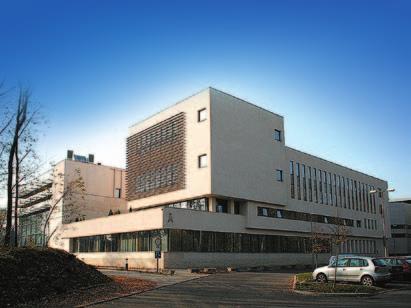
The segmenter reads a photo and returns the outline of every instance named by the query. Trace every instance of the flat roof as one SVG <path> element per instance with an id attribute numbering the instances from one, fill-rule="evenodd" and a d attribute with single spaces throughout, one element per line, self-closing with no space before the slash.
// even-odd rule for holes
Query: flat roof
<path id="1" fill-rule="evenodd" d="M 210 86 L 208 87 L 177 101 L 176 103 L 168 105 L 168 106 L 153 114 L 132 124 L 129 128 L 130 129 L 139 124 L 147 120 L 164 111 L 170 108 L 183 102 L 188 99 L 197 95 L 203 92 L 212 90 L 232 97 L 245 103 L 262 110 L 270 113 L 274 115 L 279 117 L 284 118 L 283 116 L 279 114 L 264 108 L 231 94 L 215 88 Z"/>

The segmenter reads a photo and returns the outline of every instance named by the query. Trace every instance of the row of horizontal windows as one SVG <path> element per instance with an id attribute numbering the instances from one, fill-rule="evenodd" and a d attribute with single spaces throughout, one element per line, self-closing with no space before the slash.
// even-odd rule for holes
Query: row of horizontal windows
<path id="1" fill-rule="evenodd" d="M 258 216 L 263 216 L 267 217 L 287 219 L 294 220 L 307 221 L 320 223 L 324 223 L 344 225 L 352 227 L 354 226 L 354 220 L 350 219 L 327 216 L 315 214 L 311 214 L 302 212 L 291 211 L 287 210 L 270 208 L 266 207 L 258 207 Z"/>
<path id="2" fill-rule="evenodd" d="M 411 225 L 399 224 L 392 224 L 391 227 L 391 229 L 411 229 Z"/>
<path id="3" fill-rule="evenodd" d="M 163 234 L 165 233 L 164 230 L 151 230 L 149 231 L 144 231 L 112 234 L 100 235 L 76 238 L 70 239 L 70 251 L 75 253 L 82 252 L 123 252 L 146 251 L 153 251 L 157 248 L 155 242 L 157 238 L 161 238 L 160 246 L 163 251 L 167 251 L 167 236 Z"/>
<path id="4" fill-rule="evenodd" d="M 340 218 L 329 216 L 292 211 L 287 210 L 270 208 L 266 207 L 258 207 L 258 211 L 257 215 L 259 216 L 277 218 L 294 220 L 305 221 L 320 223 L 333 224 L 354 227 L 354 220 L 346 218 Z M 364 228 L 372 230 L 377 230 L 377 221 L 372 219 L 368 219 L 364 218 Z M 356 223 L 356 227 L 361 228 L 362 226 L 362 221 L 357 219 Z"/>
<path id="5" fill-rule="evenodd" d="M 178 202 L 167 204 L 166 207 L 179 208 L 196 210 L 205 211 L 209 211 L 208 198 L 198 198 L 200 199 L 196 199 Z"/>
<path id="6" fill-rule="evenodd" d="M 399 233 L 393 233 L 392 236 L 392 238 L 411 238 L 411 234 Z"/>
<path id="7" fill-rule="evenodd" d="M 323 204 L 327 204 L 335 206 L 376 214 L 376 202 L 375 195 L 369 192 L 374 189 L 374 186 L 362 183 L 361 182 L 309 166 L 296 162 L 294 168 L 294 161 L 290 161 L 290 194 L 291 198 L 301 200 Z"/>
<path id="8" fill-rule="evenodd" d="M 70 251 L 75 253 L 82 252 L 121 252 L 144 251 L 151 251 L 155 250 L 156 244 L 156 239 L 160 237 L 161 251 L 179 252 L 215 252 L 238 253 L 311 253 L 312 245 L 310 238 L 306 237 L 255 234 L 223 232 L 169 229 L 139 232 L 125 233 L 74 238 L 70 240 Z M 321 252 L 330 252 L 330 243 L 326 239 Z"/>

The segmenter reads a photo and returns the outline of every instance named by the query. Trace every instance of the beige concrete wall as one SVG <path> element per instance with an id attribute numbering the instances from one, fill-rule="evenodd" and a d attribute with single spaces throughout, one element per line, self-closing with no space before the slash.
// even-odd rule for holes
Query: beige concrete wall
<path id="1" fill-rule="evenodd" d="M 276 182 L 276 169 L 286 170 L 287 166 L 285 158 L 284 135 L 284 123 L 282 117 L 256 106 L 217 90 L 211 89 L 211 117 L 212 125 L 211 129 L 212 151 L 211 161 L 212 173 L 212 195 L 218 195 L 277 204 L 286 204 L 287 199 L 285 182 Z M 274 129 L 281 130 L 284 139 L 280 142 L 274 140 Z"/>
<path id="2" fill-rule="evenodd" d="M 210 96 L 208 89 L 181 101 L 143 121 L 132 126 L 129 130 L 129 136 L 134 134 L 158 123 L 179 113 L 184 112 L 186 117 L 186 146 L 185 150 L 186 154 L 186 185 L 185 189 L 157 195 L 128 202 L 128 205 L 135 209 L 148 206 L 193 198 L 210 194 L 211 190 L 211 184 L 210 175 L 211 173 L 210 162 Z M 198 168 L 198 155 L 207 154 L 209 159 L 209 167 L 203 168 Z M 197 121 L 197 111 L 203 108 L 207 108 L 207 120 L 200 122 Z"/>
<path id="3" fill-rule="evenodd" d="M 154 256 L 154 252 L 150 251 L 151 252 L 122 252 L 100 253 L 79 253 L 75 254 L 78 258 L 88 264 L 101 267 L 112 267 L 125 268 L 126 258 L 128 259 L 128 263 L 129 269 L 155 269 L 157 262 Z M 159 267 L 160 269 L 164 268 L 164 255 L 159 260 Z"/>
<path id="4" fill-rule="evenodd" d="M 125 214 L 124 214 L 105 217 L 68 224 L 63 236 L 63 238 L 67 238 L 105 234 L 128 232 L 159 229 L 163 228 L 163 216 L 161 207 L 149 209 Z"/>
<path id="5" fill-rule="evenodd" d="M 193 210 L 170 208 L 164 208 L 163 213 L 164 228 L 211 231 L 230 232 L 245 232 L 245 216 L 225 213 L 206 212 Z"/>
<path id="6" fill-rule="evenodd" d="M 65 160 L 64 165 L 65 183 L 76 180 L 77 176 L 75 170 L 78 169 L 85 185 L 85 193 L 81 195 L 77 193 L 73 196 L 72 200 L 65 200 L 65 204 L 74 204 L 73 210 L 72 221 L 78 216 L 84 219 L 90 219 L 107 216 L 111 208 L 114 213 L 118 210 L 122 213 L 127 213 L 127 203 L 125 199 L 126 188 L 125 171 L 124 169 L 75 161 L 71 160 Z M 121 189 L 121 197 L 116 199 L 115 195 L 115 189 Z M 68 206 L 66 210 L 70 210 Z"/>

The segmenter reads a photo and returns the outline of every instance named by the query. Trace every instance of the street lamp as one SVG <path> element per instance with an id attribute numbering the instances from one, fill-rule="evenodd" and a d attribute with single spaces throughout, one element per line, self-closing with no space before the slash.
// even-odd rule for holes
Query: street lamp
<path id="1" fill-rule="evenodd" d="M 379 188 L 377 189 L 372 190 L 368 193 L 373 194 L 379 193 L 378 194 L 378 195 L 382 200 L 380 205 L 380 209 L 382 218 L 383 226 L 383 238 L 384 256 L 387 257 L 388 257 L 388 252 L 386 240 L 386 232 L 385 219 L 384 200 L 384 193 L 394 192 L 395 190 L 394 188 L 390 188 L 385 190 Z"/>

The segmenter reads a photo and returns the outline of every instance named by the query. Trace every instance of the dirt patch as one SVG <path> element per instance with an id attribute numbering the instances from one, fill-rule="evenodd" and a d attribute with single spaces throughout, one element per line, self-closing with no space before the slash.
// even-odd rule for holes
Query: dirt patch
<path id="1" fill-rule="evenodd" d="M 111 276 L 112 280 L 110 282 L 86 288 L 79 289 L 69 292 L 57 295 L 47 297 L 19 306 L 23 307 L 72 307 L 90 304 L 99 301 L 109 300 L 118 297 L 149 290 L 155 287 L 157 283 L 145 280 L 120 276 Z"/>
<path id="2" fill-rule="evenodd" d="M 106 298 L 152 288 L 156 284 L 145 280 L 122 277 L 108 277 L 92 267 L 79 260 L 73 255 L 61 250 L 45 248 L 20 248 L 0 251 L 0 307 L 21 306 L 47 306 L 51 307 L 62 306 L 71 306 Z"/>

